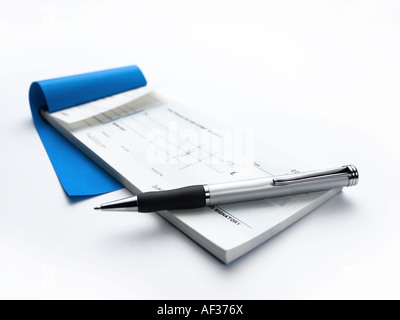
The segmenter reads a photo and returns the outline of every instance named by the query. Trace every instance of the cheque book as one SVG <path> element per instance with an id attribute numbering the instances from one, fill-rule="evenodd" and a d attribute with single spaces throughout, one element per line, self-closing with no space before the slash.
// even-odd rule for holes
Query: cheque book
<path id="1" fill-rule="evenodd" d="M 52 111 L 45 107 L 40 108 L 41 117 L 103 170 L 135 195 L 145 192 L 168 190 L 185 186 L 224 183 L 272 177 L 305 172 L 313 168 L 298 159 L 262 142 L 251 132 L 244 132 L 223 124 L 191 107 L 171 100 L 153 90 L 151 86 L 147 83 L 140 87 L 127 90 L 91 101 Z M 276 197 L 245 202 L 220 204 L 189 210 L 161 210 L 157 213 L 223 262 L 230 263 L 250 251 L 309 213 L 339 192 L 341 188 L 337 187 L 328 190 Z"/>

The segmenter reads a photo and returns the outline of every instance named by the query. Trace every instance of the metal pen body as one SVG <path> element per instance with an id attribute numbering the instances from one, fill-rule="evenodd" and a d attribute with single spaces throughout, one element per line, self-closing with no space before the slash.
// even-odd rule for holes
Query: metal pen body
<path id="1" fill-rule="evenodd" d="M 212 184 L 205 186 L 206 194 L 209 194 L 208 205 L 216 205 L 258 200 L 274 197 L 285 196 L 310 192 L 314 192 L 355 185 L 358 181 L 358 173 L 354 166 L 342 166 L 344 167 L 319 171 L 271 177 L 249 180 L 216 184 Z"/>
<path id="2" fill-rule="evenodd" d="M 207 206 L 227 204 L 250 201 L 265 199 L 275 197 L 292 195 L 304 193 L 320 191 L 356 185 L 359 177 L 357 169 L 352 165 L 345 166 L 322 170 L 249 180 L 206 185 L 198 185 L 163 191 L 141 193 L 136 196 L 116 201 L 96 207 L 95 209 L 136 208 L 141 212 L 150 212 L 162 210 L 191 209 Z"/>

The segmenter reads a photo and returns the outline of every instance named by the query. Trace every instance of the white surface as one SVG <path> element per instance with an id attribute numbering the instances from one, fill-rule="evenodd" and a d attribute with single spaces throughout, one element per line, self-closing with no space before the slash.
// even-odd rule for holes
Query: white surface
<path id="1" fill-rule="evenodd" d="M 400 149 L 399 144 L 400 5 L 395 1 L 202 1 L 196 4 L 192 1 L 70 1 L 56 4 L 52 1 L 1 0 L 0 7 L 0 104 L 2 114 L 0 121 L 0 298 L 25 298 L 246 299 L 347 299 L 384 298 L 399 299 L 400 235 L 400 218 L 398 206 Z M 171 93 L 198 105 L 215 116 L 235 125 L 253 129 L 266 140 L 322 168 L 350 163 L 355 164 L 360 172 L 360 184 L 343 192 L 285 231 L 231 265 L 226 266 L 155 214 L 95 214 L 92 208 L 97 204 L 126 195 L 126 191 L 75 201 L 68 199 L 59 184 L 32 123 L 27 95 L 30 83 L 37 80 L 121 66 L 138 63 L 147 75 L 157 73 L 172 80 Z"/>

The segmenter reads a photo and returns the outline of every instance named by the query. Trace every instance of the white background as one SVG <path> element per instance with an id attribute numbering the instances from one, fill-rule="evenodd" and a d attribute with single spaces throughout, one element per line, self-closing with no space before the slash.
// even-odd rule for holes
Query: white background
<path id="1" fill-rule="evenodd" d="M 332 299 L 399 299 L 400 275 L 399 148 L 400 66 L 400 5 L 398 1 L 220 1 L 216 0 L 122 1 L 79 0 L 61 1 L 0 0 L 0 299 Z M 354 163 L 360 171 L 360 184 L 346 190 L 285 231 L 230 265 L 224 265 L 156 214 L 94 213 L 94 205 L 128 195 L 124 190 L 97 197 L 78 200 L 68 199 L 56 177 L 31 120 L 27 91 L 33 81 L 123 66 L 138 64 L 146 75 L 158 74 L 170 80 L 170 93 L 191 102 L 207 114 L 244 129 L 253 129 L 262 139 L 322 168 Z"/>

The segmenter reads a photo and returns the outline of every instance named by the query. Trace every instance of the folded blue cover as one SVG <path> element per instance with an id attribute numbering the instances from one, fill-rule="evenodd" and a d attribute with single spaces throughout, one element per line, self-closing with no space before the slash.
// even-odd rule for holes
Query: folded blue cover
<path id="1" fill-rule="evenodd" d="M 60 134 L 40 116 L 40 108 L 47 108 L 50 113 L 125 91 L 145 86 L 147 82 L 141 70 L 136 66 L 118 68 L 83 74 L 47 80 L 32 83 L 29 93 L 29 99 L 34 123 L 56 173 L 64 189 L 69 196 L 87 196 L 111 192 L 123 187 Z"/>

